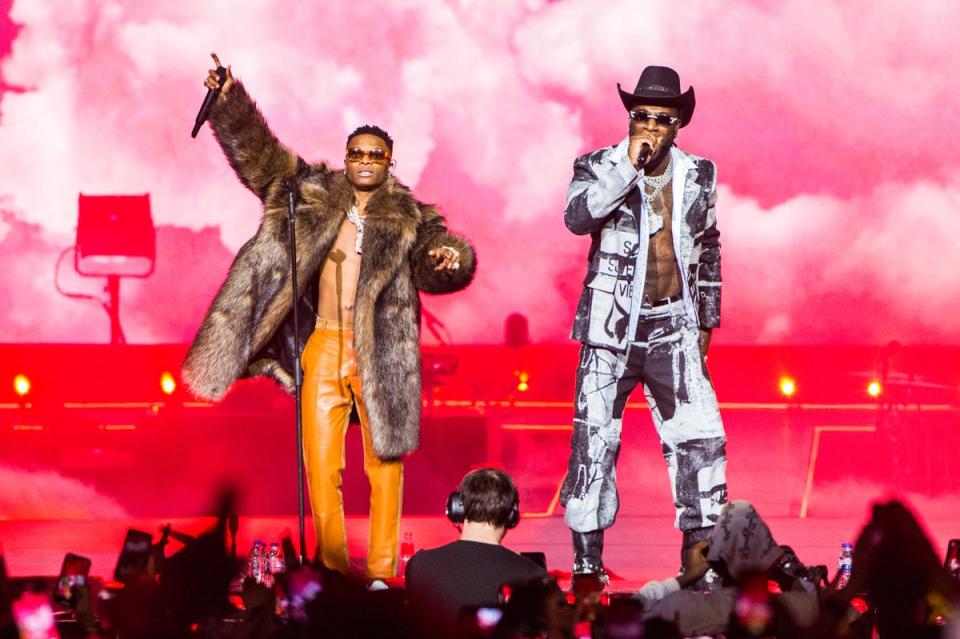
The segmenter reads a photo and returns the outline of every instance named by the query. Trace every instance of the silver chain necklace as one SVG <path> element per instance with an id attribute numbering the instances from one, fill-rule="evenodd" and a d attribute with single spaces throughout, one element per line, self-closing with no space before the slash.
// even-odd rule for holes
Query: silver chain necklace
<path id="1" fill-rule="evenodd" d="M 667 167 L 662 174 L 655 176 L 649 176 L 645 174 L 642 179 L 645 185 L 650 187 L 654 190 L 650 196 L 646 196 L 646 190 L 644 189 L 645 198 L 648 198 L 648 202 L 654 198 L 659 191 L 660 191 L 671 181 L 673 172 L 673 157 L 670 153 Z"/>
<path id="2" fill-rule="evenodd" d="M 662 216 L 653 210 L 653 201 L 663 188 L 671 181 L 673 172 L 673 156 L 670 154 L 667 167 L 661 175 L 647 177 L 646 173 L 643 178 L 644 185 L 652 188 L 652 192 L 648 194 L 646 188 L 641 189 L 642 198 L 647 209 L 649 235 L 655 235 L 664 225 L 664 220 Z"/>
<path id="3" fill-rule="evenodd" d="M 355 242 L 355 251 L 358 255 L 362 253 L 362 246 L 365 220 L 364 217 L 360 216 L 357 206 L 353 205 L 347 212 L 347 219 L 357 228 L 357 234 Z"/>

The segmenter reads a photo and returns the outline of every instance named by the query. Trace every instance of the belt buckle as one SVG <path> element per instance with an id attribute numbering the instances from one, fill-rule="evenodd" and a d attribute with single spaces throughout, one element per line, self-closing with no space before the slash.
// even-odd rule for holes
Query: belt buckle
<path id="1" fill-rule="evenodd" d="M 682 300 L 682 293 L 674 296 L 666 298 L 662 298 L 654 302 L 643 301 L 641 304 L 641 308 L 651 309 L 663 307 Z"/>

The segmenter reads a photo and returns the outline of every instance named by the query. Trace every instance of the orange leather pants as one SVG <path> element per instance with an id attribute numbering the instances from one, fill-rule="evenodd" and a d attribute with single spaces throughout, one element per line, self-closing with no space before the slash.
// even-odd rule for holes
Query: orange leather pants
<path id="1" fill-rule="evenodd" d="M 383 462 L 373 452 L 368 420 L 356 363 L 352 325 L 344 326 L 341 334 L 336 323 L 320 319 L 305 347 L 302 357 L 304 376 L 302 400 L 304 451 L 310 500 L 316 532 L 319 556 L 326 567 L 346 574 L 349 570 L 349 557 L 345 526 L 341 476 L 345 463 L 345 439 L 351 408 L 355 403 L 361 422 L 364 456 L 364 469 L 371 486 L 369 545 L 367 559 L 368 578 L 388 578 L 396 575 L 403 472 L 402 461 Z"/>

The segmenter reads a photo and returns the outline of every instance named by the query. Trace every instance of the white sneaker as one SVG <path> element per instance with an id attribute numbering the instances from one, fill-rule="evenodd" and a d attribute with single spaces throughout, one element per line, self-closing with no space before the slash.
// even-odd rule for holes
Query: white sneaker
<path id="1" fill-rule="evenodd" d="M 381 579 L 373 579 L 367 586 L 368 591 L 374 592 L 379 591 L 388 590 L 389 588 L 386 582 Z"/>

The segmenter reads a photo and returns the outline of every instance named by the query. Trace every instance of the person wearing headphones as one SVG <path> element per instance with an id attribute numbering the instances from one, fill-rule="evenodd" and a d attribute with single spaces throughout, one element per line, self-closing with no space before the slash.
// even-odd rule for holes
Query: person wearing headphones
<path id="1" fill-rule="evenodd" d="M 462 609 L 498 605 L 500 587 L 505 584 L 522 583 L 547 575 L 545 569 L 533 561 L 503 546 L 502 541 L 508 530 L 514 528 L 519 521 L 519 501 L 517 489 L 508 473 L 494 468 L 482 468 L 470 472 L 461 481 L 458 492 L 452 494 L 448 500 L 447 515 L 456 524 L 462 523 L 460 539 L 440 547 L 417 552 L 410 560 L 406 569 L 406 587 L 411 604 L 420 619 L 429 619 L 432 627 L 441 632 L 455 627 Z"/>

